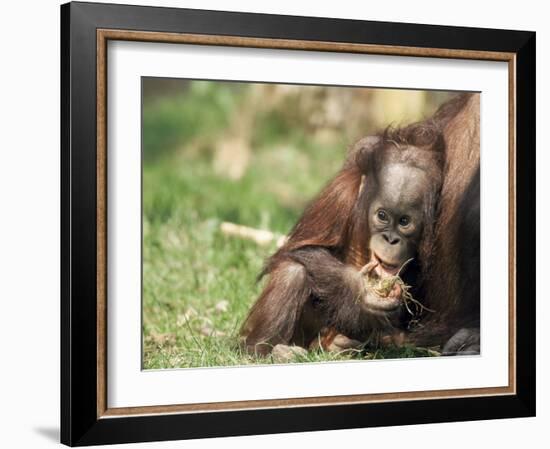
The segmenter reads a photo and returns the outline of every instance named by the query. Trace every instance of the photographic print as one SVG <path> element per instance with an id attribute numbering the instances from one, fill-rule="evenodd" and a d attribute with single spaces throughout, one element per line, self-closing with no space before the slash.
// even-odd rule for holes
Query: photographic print
<path id="1" fill-rule="evenodd" d="M 142 369 L 186 368 L 451 356 L 480 354 L 480 93 L 263 83 L 142 77 Z"/>
<path id="2" fill-rule="evenodd" d="M 535 32 L 520 31 L 88 3 L 62 5 L 61 10 L 61 442 L 71 445 L 108 444 L 535 416 L 535 239 Z"/>

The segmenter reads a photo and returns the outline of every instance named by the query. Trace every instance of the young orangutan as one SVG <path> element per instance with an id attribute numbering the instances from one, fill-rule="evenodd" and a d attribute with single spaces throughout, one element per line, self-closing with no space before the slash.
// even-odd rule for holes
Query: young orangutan
<path id="1" fill-rule="evenodd" d="M 479 352 L 479 291 L 457 298 L 448 288 L 454 287 L 458 293 L 462 291 L 455 281 L 460 275 L 460 251 L 449 252 L 464 237 L 479 248 L 479 180 L 475 191 L 475 163 L 479 172 L 479 142 L 460 140 L 461 135 L 475 136 L 471 128 L 477 122 L 464 117 L 465 108 L 475 114 L 477 96 L 468 94 L 457 97 L 441 107 L 432 119 L 362 139 L 352 148 L 342 169 L 307 208 L 291 232 L 287 241 L 268 261 L 262 273 L 270 278 L 251 310 L 240 332 L 248 352 L 266 355 L 278 344 L 308 347 L 320 345 L 329 350 L 347 349 L 367 340 L 374 333 L 402 336 L 405 329 L 411 341 L 440 345 L 453 336 L 446 348 L 459 348 L 466 353 Z M 465 174 L 468 179 L 456 181 L 460 158 L 470 157 Z M 476 256 L 469 253 L 471 271 L 475 274 Z M 458 149 L 451 146 L 459 142 L 467 148 Z M 440 276 L 448 268 L 458 272 Z M 457 196 L 466 199 L 466 203 L 455 200 Z M 455 142 L 449 142 L 448 136 L 454 136 Z M 453 180 L 453 185 L 446 184 L 448 178 Z M 455 234 L 450 236 L 447 227 Z"/>

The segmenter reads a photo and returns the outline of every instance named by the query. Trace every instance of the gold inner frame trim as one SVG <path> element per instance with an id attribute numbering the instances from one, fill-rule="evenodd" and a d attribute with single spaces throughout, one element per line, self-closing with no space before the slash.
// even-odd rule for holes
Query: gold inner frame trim
<path id="1" fill-rule="evenodd" d="M 234 410 L 338 405 L 413 400 L 512 395 L 516 393 L 516 262 L 515 254 L 516 236 L 516 187 L 515 168 L 516 146 L 515 134 L 516 118 L 516 74 L 516 53 L 453 49 L 416 47 L 278 39 L 215 35 L 153 32 L 111 29 L 97 29 L 97 159 L 96 163 L 97 175 L 97 392 L 97 418 L 115 418 L 120 416 L 210 412 Z M 311 397 L 207 403 L 108 408 L 107 395 L 107 246 L 107 46 L 108 40 L 171 43 L 312 51 L 320 51 L 385 55 L 496 61 L 507 62 L 509 75 L 509 297 L 509 378 L 507 386 L 478 388 L 385 393 L 357 395 Z"/>

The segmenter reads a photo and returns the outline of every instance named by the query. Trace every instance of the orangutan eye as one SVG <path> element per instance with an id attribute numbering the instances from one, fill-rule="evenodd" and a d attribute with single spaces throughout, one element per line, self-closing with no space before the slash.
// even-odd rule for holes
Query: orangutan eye
<path id="1" fill-rule="evenodd" d="M 377 216 L 380 221 L 384 222 L 388 222 L 388 215 L 384 210 L 380 210 L 377 212 Z"/>
<path id="2" fill-rule="evenodd" d="M 403 227 L 407 227 L 410 223 L 410 217 L 406 216 L 402 216 L 399 221 L 399 225 Z"/>

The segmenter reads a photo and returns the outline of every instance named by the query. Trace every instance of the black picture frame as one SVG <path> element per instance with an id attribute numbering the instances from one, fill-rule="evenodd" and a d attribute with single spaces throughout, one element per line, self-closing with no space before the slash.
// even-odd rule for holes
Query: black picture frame
<path id="1" fill-rule="evenodd" d="M 535 32 L 272 15 L 75 2 L 61 5 L 61 442 L 72 446 L 338 429 L 535 416 L 535 53 Z M 514 53 L 515 57 L 516 220 L 516 329 L 515 394 L 478 397 L 465 397 L 298 407 L 107 417 L 98 414 L 97 247 L 97 86 L 96 79 L 98 29 L 130 30 L 244 37 L 423 48 Z"/>

